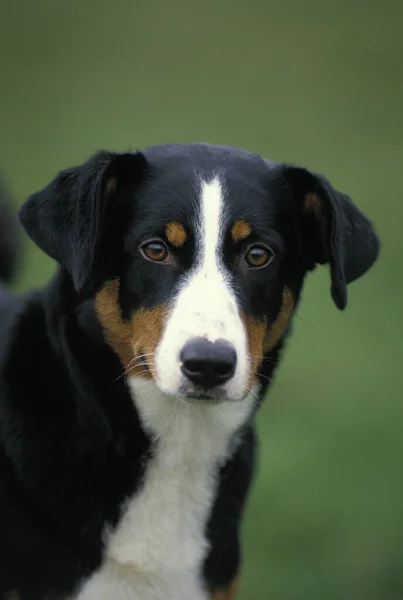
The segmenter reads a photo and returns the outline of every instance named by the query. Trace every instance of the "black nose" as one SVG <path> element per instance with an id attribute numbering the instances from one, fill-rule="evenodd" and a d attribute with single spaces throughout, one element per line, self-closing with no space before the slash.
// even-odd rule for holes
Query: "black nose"
<path id="1" fill-rule="evenodd" d="M 213 343 L 204 338 L 192 338 L 183 348 L 180 357 L 182 364 L 181 368 L 183 372 L 190 381 L 205 388 L 211 388 L 224 383 L 232 377 L 235 371 L 237 356 L 234 348 L 230 343 L 223 340 L 218 340 Z"/>

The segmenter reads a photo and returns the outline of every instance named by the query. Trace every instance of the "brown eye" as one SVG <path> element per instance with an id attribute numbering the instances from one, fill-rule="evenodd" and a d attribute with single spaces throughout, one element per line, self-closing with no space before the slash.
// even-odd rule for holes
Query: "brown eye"
<path id="1" fill-rule="evenodd" d="M 267 247 L 258 245 L 255 245 L 250 247 L 245 255 L 245 260 L 249 267 L 258 268 L 266 266 L 271 260 L 274 256 L 273 252 Z"/>
<path id="2" fill-rule="evenodd" d="M 158 241 L 152 241 L 145 244 L 140 248 L 144 256 L 150 260 L 156 262 L 162 262 L 166 261 L 169 255 L 168 251 L 166 247 L 162 242 Z"/>

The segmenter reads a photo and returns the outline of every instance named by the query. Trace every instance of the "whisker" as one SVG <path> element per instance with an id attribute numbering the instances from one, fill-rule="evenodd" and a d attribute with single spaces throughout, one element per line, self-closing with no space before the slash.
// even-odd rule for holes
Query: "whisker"
<path id="1" fill-rule="evenodd" d="M 127 368 L 134 362 L 140 360 L 149 356 L 153 356 L 156 354 L 153 352 L 151 353 L 149 353 L 137 355 L 132 358 L 126 367 Z"/>
<path id="2" fill-rule="evenodd" d="M 149 360 L 140 360 L 141 361 L 134 363 L 136 364 L 131 366 L 136 366 L 142 364 L 156 364 L 156 362 L 157 361 L 148 359 Z M 130 366 L 128 365 L 126 368 L 127 368 Z M 138 360 L 140 359 L 136 359 Z"/>
<path id="3" fill-rule="evenodd" d="M 274 377 L 269 377 L 265 375 L 259 373 L 258 376 L 259 379 L 260 377 L 267 380 L 270 384 L 274 384 L 279 386 L 279 387 L 283 389 L 285 387 Z"/>
<path id="4" fill-rule="evenodd" d="M 295 316 L 304 323 L 311 327 L 312 329 L 318 333 L 323 336 L 325 336 L 324 332 L 322 331 L 313 324 L 300 315 L 298 312 L 295 312 Z"/>
<path id="5" fill-rule="evenodd" d="M 255 356 L 251 355 L 250 358 L 260 360 L 269 363 L 273 364 L 277 364 L 278 361 L 269 357 L 265 356 Z"/>
<path id="6" fill-rule="evenodd" d="M 259 398 L 255 392 L 250 388 L 247 391 L 247 393 L 252 395 L 252 396 L 256 401 L 259 404 L 257 405 L 262 405 L 263 401 L 263 399 Z"/>
<path id="7" fill-rule="evenodd" d="M 137 359 L 137 357 L 134 357 L 134 358 L 130 360 L 130 362 L 126 365 L 125 369 L 128 369 Z"/>
<path id="8" fill-rule="evenodd" d="M 115 382 L 127 375 L 137 367 L 151 367 L 149 366 L 155 367 L 156 365 L 155 361 L 149 361 L 151 360 L 140 362 L 135 362 L 147 356 L 152 356 L 156 353 L 148 353 L 142 355 L 136 356 L 131 360 L 125 368 L 122 374 L 120 375 L 114 380 Z"/>
<path id="9" fill-rule="evenodd" d="M 125 370 L 122 374 L 121 374 L 113 381 L 114 383 L 118 381 L 122 378 L 127 374 Z"/>
<path id="10" fill-rule="evenodd" d="M 156 365 L 156 364 L 149 361 L 145 361 L 138 363 L 134 364 L 130 367 L 126 368 L 125 371 L 127 373 L 133 370 L 137 367 L 148 367 L 152 366 L 155 367 Z"/>
<path id="11" fill-rule="evenodd" d="M 126 367 L 127 368 L 134 362 L 141 359 L 145 358 L 149 356 L 154 356 L 155 353 L 146 353 L 148 354 L 143 354 L 133 357 Z"/>

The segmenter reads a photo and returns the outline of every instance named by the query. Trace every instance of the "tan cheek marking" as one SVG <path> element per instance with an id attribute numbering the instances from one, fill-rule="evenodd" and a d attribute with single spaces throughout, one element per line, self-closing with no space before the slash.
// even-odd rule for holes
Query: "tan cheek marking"
<path id="1" fill-rule="evenodd" d="M 165 229 L 167 240 L 173 245 L 178 248 L 182 247 L 185 242 L 187 238 L 187 235 L 183 225 L 178 222 L 172 222 L 167 224 Z"/>
<path id="2" fill-rule="evenodd" d="M 164 323 L 165 308 L 161 305 L 149 310 L 141 309 L 134 313 L 130 321 L 123 321 L 121 317 L 118 300 L 119 284 L 118 279 L 107 283 L 96 296 L 95 307 L 98 318 L 103 328 L 107 341 L 117 354 L 125 369 L 131 363 L 129 372 L 131 376 L 140 376 L 151 380 L 155 371 L 154 366 L 154 357 L 150 356 L 155 350 L 162 334 Z M 137 356 L 138 360 L 132 361 Z M 145 354 L 149 355 L 143 358 Z"/>
<path id="3" fill-rule="evenodd" d="M 266 334 L 263 344 L 264 353 L 272 349 L 280 339 L 282 336 L 293 312 L 295 305 L 295 299 L 291 290 L 286 287 L 283 292 L 283 301 L 281 309 L 274 322 L 270 326 Z"/>
<path id="4" fill-rule="evenodd" d="M 256 319 L 249 315 L 241 314 L 247 334 L 249 354 L 251 359 L 250 372 L 248 383 L 249 390 L 252 386 L 258 370 L 262 362 L 263 355 L 274 347 L 283 334 L 293 312 L 295 303 L 293 294 L 289 288 L 285 288 L 283 294 L 283 300 L 281 309 L 274 322 L 269 327 L 265 321 Z"/>
<path id="5" fill-rule="evenodd" d="M 155 377 L 155 354 L 156 348 L 162 336 L 165 322 L 166 307 L 160 305 L 152 309 L 141 309 L 134 313 L 132 320 L 132 327 L 133 335 L 132 340 L 134 355 L 140 357 L 139 361 L 140 364 L 130 371 L 131 375 L 139 375 L 150 379 Z M 149 371 L 145 365 L 141 366 L 145 359 L 149 368 Z M 142 355 L 147 355 L 142 359 Z"/>
<path id="6" fill-rule="evenodd" d="M 237 594 L 239 587 L 239 578 L 235 579 L 226 589 L 220 590 L 216 592 L 211 596 L 211 600 L 234 600 Z"/>
<path id="7" fill-rule="evenodd" d="M 249 315 L 242 313 L 241 316 L 245 326 L 247 335 L 249 355 L 251 360 L 248 384 L 249 389 L 251 388 L 258 369 L 262 361 L 263 351 L 263 344 L 266 332 L 266 325 L 264 321 L 256 319 Z"/>
<path id="8" fill-rule="evenodd" d="M 231 234 L 234 242 L 236 243 L 241 241 L 245 239 L 250 235 L 252 231 L 252 227 L 249 223 L 242 219 L 234 224 L 231 230 Z"/>
<path id="9" fill-rule="evenodd" d="M 124 367 L 126 367 L 134 356 L 131 342 L 132 334 L 130 322 L 123 321 L 121 317 L 118 300 L 119 286 L 119 280 L 114 280 L 106 283 L 104 287 L 99 291 L 95 299 L 95 308 L 97 315 L 105 334 L 108 343 L 118 355 Z"/>

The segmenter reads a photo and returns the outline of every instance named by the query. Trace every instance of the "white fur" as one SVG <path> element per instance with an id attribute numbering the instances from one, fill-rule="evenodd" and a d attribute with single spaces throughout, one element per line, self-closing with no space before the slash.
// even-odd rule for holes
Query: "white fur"
<path id="1" fill-rule="evenodd" d="M 129 381 L 143 425 L 154 439 L 154 454 L 147 466 L 143 486 L 127 503 L 117 529 L 107 536 L 105 558 L 100 570 L 87 581 L 76 598 L 82 600 L 207 600 L 209 596 L 200 579 L 203 560 L 208 550 L 205 532 L 216 488 L 216 477 L 219 467 L 228 456 L 234 434 L 249 416 L 253 405 L 253 394 L 241 401 L 213 404 L 208 401 L 189 402 L 163 394 L 153 382 L 134 378 Z"/>
<path id="2" fill-rule="evenodd" d="M 237 364 L 235 374 L 223 387 L 228 397 L 238 400 L 245 395 L 249 372 L 249 359 L 245 328 L 240 317 L 234 292 L 228 283 L 222 257 L 224 204 L 223 199 L 223 182 L 216 177 L 208 182 L 202 181 L 200 203 L 201 208 L 200 225 L 196 232 L 198 257 L 194 268 L 175 299 L 172 310 L 167 320 L 166 326 L 155 354 L 156 372 L 156 383 L 166 394 L 175 395 L 179 393 L 184 380 L 181 370 L 180 352 L 188 340 L 194 337 L 206 337 L 210 342 L 222 338 L 234 345 L 237 355 Z"/>

